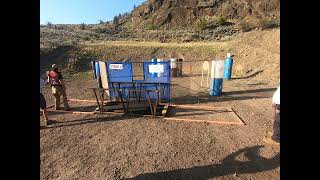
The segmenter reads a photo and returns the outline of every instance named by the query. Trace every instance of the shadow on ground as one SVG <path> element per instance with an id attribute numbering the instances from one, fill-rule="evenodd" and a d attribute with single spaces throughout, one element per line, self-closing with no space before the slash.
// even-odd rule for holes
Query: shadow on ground
<path id="1" fill-rule="evenodd" d="M 236 91 L 224 92 L 223 91 L 222 96 L 217 97 L 209 95 L 209 92 L 200 92 L 190 95 L 180 97 L 172 98 L 172 103 L 187 104 L 205 103 L 212 102 L 219 102 L 232 101 L 241 100 L 254 99 L 265 98 L 269 98 L 272 96 L 272 92 L 273 92 L 277 89 L 275 88 L 261 88 L 263 89 L 258 89 L 248 90 Z"/>
<path id="2" fill-rule="evenodd" d="M 48 129 L 53 128 L 64 127 L 80 125 L 95 123 L 100 123 L 114 121 L 126 120 L 130 119 L 134 119 L 139 120 L 139 116 L 121 115 L 116 115 L 118 116 L 102 117 L 95 117 L 83 119 L 79 119 L 68 121 L 57 121 L 53 120 L 51 125 L 47 126 L 48 127 L 41 126 L 40 129 Z M 50 118 L 50 113 L 49 116 Z"/>
<path id="3" fill-rule="evenodd" d="M 267 92 L 271 92 L 276 91 L 276 88 L 261 88 L 263 89 L 258 89 L 246 90 L 236 91 L 224 92 L 223 95 L 232 95 L 243 94 L 254 93 Z"/>
<path id="4" fill-rule="evenodd" d="M 230 78 L 233 79 L 246 79 L 254 77 L 263 72 L 263 70 L 260 70 L 248 76 L 235 78 Z"/>
<path id="5" fill-rule="evenodd" d="M 252 147 L 248 147 L 240 150 L 227 156 L 227 157 L 223 159 L 221 163 L 212 165 L 195 167 L 191 168 L 160 172 L 150 173 L 141 174 L 135 177 L 131 178 L 127 178 L 126 180 L 153 180 L 176 179 L 192 179 L 203 180 L 216 177 L 234 174 L 235 173 L 240 174 L 244 174 L 261 172 L 274 169 L 280 166 L 280 153 L 277 153 L 274 157 L 270 158 L 264 158 L 259 155 L 259 150 L 264 146 L 254 146 Z M 242 153 L 244 154 L 248 160 L 243 162 L 236 160 L 236 157 Z"/>

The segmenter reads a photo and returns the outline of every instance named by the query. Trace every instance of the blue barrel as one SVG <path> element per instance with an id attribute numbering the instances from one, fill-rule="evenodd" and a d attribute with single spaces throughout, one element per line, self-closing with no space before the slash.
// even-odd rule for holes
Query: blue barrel
<path id="1" fill-rule="evenodd" d="M 102 88 L 101 78 L 100 71 L 99 63 L 97 60 L 95 63 L 95 71 L 97 79 L 98 84 L 98 88 Z"/>
<path id="2" fill-rule="evenodd" d="M 210 96 L 213 96 L 214 92 L 214 79 L 211 79 L 210 82 L 210 87 L 209 85 L 210 89 L 209 92 Z"/>
<path id="3" fill-rule="evenodd" d="M 232 72 L 233 60 L 231 57 L 227 57 L 225 61 L 224 68 L 224 79 L 229 80 L 231 79 Z"/>
<path id="4" fill-rule="evenodd" d="M 211 79 L 210 84 L 210 96 L 221 96 L 222 94 L 222 88 L 223 82 L 223 78 L 213 78 L 215 79 Z"/>
<path id="5" fill-rule="evenodd" d="M 223 79 L 221 78 L 217 79 L 214 79 L 214 87 L 213 96 L 221 96 L 222 94 L 222 89 Z"/>
<path id="6" fill-rule="evenodd" d="M 151 62 L 152 65 L 156 65 L 157 63 L 157 59 L 151 59 L 152 64 Z M 157 77 L 157 73 L 151 73 L 152 78 L 156 78 Z"/>
<path id="7" fill-rule="evenodd" d="M 91 61 L 91 64 L 93 72 L 93 77 L 96 78 L 97 78 L 95 68 L 96 70 L 95 65 L 95 61 Z"/>

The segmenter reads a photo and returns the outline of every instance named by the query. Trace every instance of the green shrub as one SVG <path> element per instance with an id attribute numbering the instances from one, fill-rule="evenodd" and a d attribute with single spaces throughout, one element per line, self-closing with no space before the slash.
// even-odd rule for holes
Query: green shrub
<path id="1" fill-rule="evenodd" d="M 113 24 L 116 29 L 118 29 L 119 25 L 119 19 L 116 15 L 113 20 Z"/>
<path id="2" fill-rule="evenodd" d="M 197 19 L 196 23 L 195 21 L 196 29 L 202 31 L 206 29 L 208 24 L 207 20 L 203 18 L 199 18 L 201 19 Z"/>
<path id="3" fill-rule="evenodd" d="M 244 32 L 250 31 L 250 30 L 254 29 L 254 26 L 250 23 L 245 20 L 241 20 L 243 21 L 240 21 L 239 25 L 240 29 Z"/>
<path id="4" fill-rule="evenodd" d="M 81 31 L 82 30 L 85 30 L 86 26 L 85 23 L 82 23 L 80 26 Z"/>
<path id="5" fill-rule="evenodd" d="M 219 25 L 224 25 L 226 22 L 226 18 L 222 17 L 218 17 L 216 21 Z"/>
<path id="6" fill-rule="evenodd" d="M 150 24 L 146 25 L 144 29 L 147 30 L 155 30 L 156 28 L 157 27 L 153 24 Z"/>
<path id="7" fill-rule="evenodd" d="M 47 24 L 48 28 L 52 28 L 53 24 L 51 22 L 47 22 Z"/>
<path id="8" fill-rule="evenodd" d="M 156 56 L 156 52 L 157 54 L 158 50 L 157 48 L 153 48 L 151 54 L 151 58 L 155 58 Z"/>
<path id="9" fill-rule="evenodd" d="M 264 18 L 260 20 L 259 23 L 259 27 L 263 29 L 270 29 L 276 27 L 276 25 L 277 25 L 275 21 L 269 18 Z"/>

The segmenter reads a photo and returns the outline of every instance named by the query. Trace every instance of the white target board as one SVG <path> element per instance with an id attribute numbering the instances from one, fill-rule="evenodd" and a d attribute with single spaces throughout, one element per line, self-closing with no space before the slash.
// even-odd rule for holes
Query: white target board
<path id="1" fill-rule="evenodd" d="M 223 78 L 224 70 L 224 61 L 220 60 L 218 61 L 212 61 L 211 76 L 211 78 Z"/>
<path id="2" fill-rule="evenodd" d="M 123 68 L 123 64 L 110 64 L 109 69 L 115 69 L 122 70 Z"/>
<path id="3" fill-rule="evenodd" d="M 158 65 L 149 65 L 149 73 L 164 73 L 164 66 L 160 64 L 156 64 Z"/>

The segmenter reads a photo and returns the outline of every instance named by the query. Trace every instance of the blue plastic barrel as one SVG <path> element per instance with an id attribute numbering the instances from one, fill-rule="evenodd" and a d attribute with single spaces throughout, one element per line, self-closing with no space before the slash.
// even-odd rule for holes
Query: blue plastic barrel
<path id="1" fill-rule="evenodd" d="M 223 79 L 221 78 L 217 79 L 214 79 L 214 87 L 213 96 L 220 96 L 222 95 L 222 91 Z"/>
<path id="2" fill-rule="evenodd" d="M 209 85 L 210 89 L 209 92 L 210 96 L 213 96 L 214 92 L 214 79 L 212 79 L 214 78 L 210 79 L 210 87 Z"/>
<path id="3" fill-rule="evenodd" d="M 99 63 L 97 60 L 95 63 L 95 71 L 97 79 L 98 84 L 98 88 L 102 88 L 101 78 L 100 71 Z"/>
<path id="4" fill-rule="evenodd" d="M 224 69 L 224 79 L 229 80 L 231 79 L 232 72 L 233 60 L 231 57 L 227 57 L 225 60 Z"/>
<path id="5" fill-rule="evenodd" d="M 222 88 L 223 82 L 223 78 L 213 78 L 215 79 L 211 79 L 210 84 L 210 96 L 221 96 L 222 94 Z"/>
<path id="6" fill-rule="evenodd" d="M 157 63 L 157 59 L 151 59 L 152 64 L 151 62 L 152 65 L 156 65 Z M 157 73 L 151 73 L 152 78 L 156 78 L 157 77 Z"/>
<path id="7" fill-rule="evenodd" d="M 97 78 L 96 73 L 96 72 L 95 68 L 96 70 L 95 65 L 95 61 L 91 61 L 91 64 L 93 72 L 93 77 L 96 78 Z"/>

